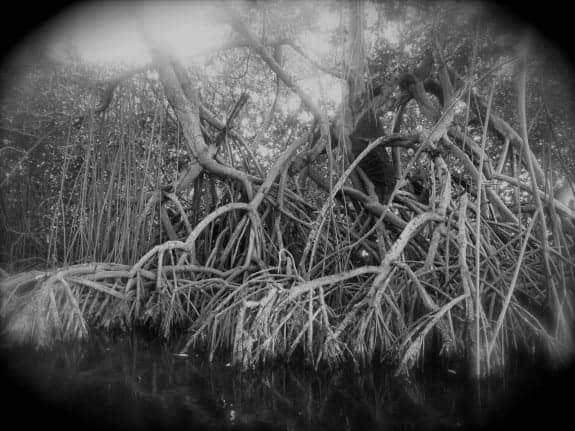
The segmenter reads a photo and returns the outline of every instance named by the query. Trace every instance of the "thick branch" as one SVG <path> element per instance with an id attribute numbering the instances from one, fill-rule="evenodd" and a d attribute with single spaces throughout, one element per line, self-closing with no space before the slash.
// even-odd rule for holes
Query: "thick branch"
<path id="1" fill-rule="evenodd" d="M 312 113 L 317 118 L 323 119 L 324 116 L 319 108 L 311 99 L 283 69 L 275 60 L 272 55 L 268 53 L 264 46 L 258 42 L 241 20 L 234 12 L 228 9 L 231 24 L 238 33 L 240 33 L 267 65 L 275 72 L 286 85 L 289 88 L 299 96 L 304 104 Z"/>
<path id="2" fill-rule="evenodd" d="M 152 53 L 157 66 L 167 99 L 177 114 L 186 140 L 192 163 L 186 176 L 186 182 L 191 183 L 201 172 L 203 168 L 213 173 L 234 179 L 241 184 L 248 200 L 252 199 L 253 193 L 249 179 L 245 173 L 232 168 L 221 165 L 214 158 L 218 148 L 214 145 L 207 145 L 204 140 L 200 125 L 198 89 L 185 77 L 182 68 L 176 66 L 177 72 L 174 67 L 174 62 L 159 48 L 150 44 Z M 178 75 L 182 80 L 178 80 Z"/>

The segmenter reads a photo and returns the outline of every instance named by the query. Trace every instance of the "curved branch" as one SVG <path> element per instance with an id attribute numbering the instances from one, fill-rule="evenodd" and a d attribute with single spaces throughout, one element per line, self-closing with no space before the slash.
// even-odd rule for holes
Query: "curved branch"
<path id="1" fill-rule="evenodd" d="M 252 199 L 253 193 L 249 177 L 244 173 L 233 168 L 222 165 L 215 160 L 215 156 L 218 146 L 206 144 L 201 130 L 200 119 L 200 106 L 198 90 L 191 82 L 179 63 L 172 59 L 159 48 L 150 43 L 150 48 L 158 69 L 167 99 L 177 114 L 180 121 L 190 155 L 192 159 L 192 164 L 185 176 L 185 184 L 189 184 L 205 169 L 215 174 L 234 179 L 241 184 L 248 200 Z"/>
<path id="2" fill-rule="evenodd" d="M 288 87 L 298 95 L 304 104 L 312 113 L 316 118 L 323 119 L 324 116 L 319 108 L 303 90 L 283 69 L 267 51 L 263 45 L 258 42 L 241 20 L 231 9 L 227 8 L 230 23 L 235 30 L 249 43 L 252 48 L 262 59 L 280 78 L 285 84 Z"/>
<path id="3" fill-rule="evenodd" d="M 392 265 L 394 261 L 399 260 L 401 254 L 411 239 L 413 239 L 424 226 L 433 221 L 440 222 L 445 221 L 445 217 L 435 212 L 426 212 L 413 218 L 407 225 L 387 252 L 384 259 L 381 264 L 380 268 L 380 273 L 376 276 L 370 288 L 369 294 L 365 298 L 367 304 L 373 306 L 380 304 L 382 295 L 383 295 L 388 277 L 392 269 Z"/>
<path id="4" fill-rule="evenodd" d="M 329 136 L 329 123 L 327 118 L 313 101 L 303 90 L 283 69 L 272 56 L 268 53 L 263 45 L 258 42 L 241 20 L 230 8 L 226 8 L 229 18 L 230 23 L 235 30 L 240 33 L 262 59 L 277 75 L 285 84 L 289 88 L 299 96 L 303 103 L 320 122 L 321 134 L 322 137 Z M 316 158 L 325 147 L 326 139 L 321 139 L 320 143 L 302 154 L 298 163 L 294 162 L 296 171 L 305 165 L 305 162 Z"/>
<path id="5" fill-rule="evenodd" d="M 220 176 L 230 178 L 235 180 L 239 182 L 242 186 L 246 194 L 247 201 L 253 199 L 253 191 L 249 176 L 243 172 L 228 166 L 223 165 L 218 162 L 214 158 L 208 159 L 201 162 L 202 165 L 207 171 Z"/>
<path id="6" fill-rule="evenodd" d="M 101 99 L 97 107 L 94 108 L 94 114 L 98 115 L 104 112 L 108 108 L 112 101 L 115 90 L 121 82 L 137 74 L 145 72 L 151 69 L 152 65 L 147 65 L 145 66 L 124 71 L 111 78 L 105 82 L 105 87 L 102 91 Z M 75 127 L 80 127 L 89 114 L 85 114 L 75 118 L 73 125 Z"/>
<path id="7" fill-rule="evenodd" d="M 193 103 L 197 102 L 199 109 L 199 114 L 201 119 L 207 122 L 212 126 L 221 131 L 225 130 L 226 126 L 226 122 L 220 120 L 194 95 L 193 86 L 190 79 L 183 66 L 179 61 L 172 59 L 172 65 L 180 83 L 185 96 Z M 250 147 L 245 141 L 243 137 L 233 130 L 228 130 L 228 135 L 240 143 L 247 152 L 254 163 L 259 175 L 263 175 L 263 170 L 262 168 Z"/>

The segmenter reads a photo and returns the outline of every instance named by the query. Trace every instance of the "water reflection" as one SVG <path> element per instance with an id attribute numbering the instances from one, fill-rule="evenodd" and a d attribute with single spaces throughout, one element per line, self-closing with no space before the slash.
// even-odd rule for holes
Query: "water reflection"
<path id="1" fill-rule="evenodd" d="M 506 388 L 501 384 L 485 385 L 479 394 L 454 374 L 427 374 L 416 381 L 394 378 L 382 370 L 354 374 L 342 371 L 313 373 L 282 367 L 255 372 L 240 372 L 224 364 L 210 363 L 199 354 L 184 358 L 173 355 L 178 350 L 172 345 L 151 342 L 136 336 L 113 339 L 99 335 L 86 344 L 63 347 L 53 352 L 35 353 L 23 348 L 10 353 L 10 370 L 43 401 L 56 408 L 67 408 L 92 423 L 125 428 L 142 427 L 162 427 L 225 429 L 317 430 L 364 430 L 457 428 L 479 423 L 503 397 Z M 489 400 L 480 406 L 479 399 Z"/>

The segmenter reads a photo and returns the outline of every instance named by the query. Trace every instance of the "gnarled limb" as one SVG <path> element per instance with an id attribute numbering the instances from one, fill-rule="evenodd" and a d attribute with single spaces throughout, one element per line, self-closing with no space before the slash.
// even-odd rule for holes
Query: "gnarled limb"
<path id="1" fill-rule="evenodd" d="M 205 169 L 215 174 L 230 178 L 240 183 L 248 200 L 252 199 L 253 193 L 250 181 L 246 174 L 233 168 L 221 165 L 214 159 L 218 148 L 214 145 L 209 145 L 205 142 L 201 129 L 199 111 L 199 98 L 198 89 L 192 85 L 188 79 L 182 82 L 178 79 L 178 74 L 182 77 L 182 70 L 174 67 L 168 55 L 162 52 L 161 48 L 150 44 L 152 54 L 157 65 L 160 78 L 164 86 L 164 91 L 169 102 L 176 112 L 181 123 L 187 146 L 192 161 L 185 177 L 185 184 L 189 184 Z M 183 88 L 187 90 L 185 95 Z"/>

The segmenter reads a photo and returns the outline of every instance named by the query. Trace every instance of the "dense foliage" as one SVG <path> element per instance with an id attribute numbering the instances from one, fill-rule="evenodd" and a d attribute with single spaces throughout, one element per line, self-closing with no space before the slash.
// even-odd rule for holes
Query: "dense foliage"
<path id="1" fill-rule="evenodd" d="M 539 345 L 560 358 L 571 352 L 574 210 L 566 200 L 553 199 L 555 187 L 574 183 L 572 72 L 558 51 L 536 32 L 491 8 L 451 2 L 270 3 L 218 5 L 210 19 L 229 30 L 229 40 L 196 62 L 177 57 L 143 30 L 152 61 L 142 67 L 88 64 L 79 53 L 56 44 L 25 51 L 3 69 L 6 79 L 1 102 L 0 263 L 12 276 L 3 281 L 3 315 L 10 337 L 48 344 L 54 339 L 84 337 L 88 326 L 126 329 L 142 325 L 168 337 L 176 330 L 190 330 L 188 350 L 193 345 L 227 353 L 244 366 L 301 352 L 313 363 L 367 362 L 375 358 L 392 358 L 402 370 L 410 367 L 430 341 L 444 357 L 466 354 L 475 373 L 484 373 L 503 364 L 508 351 Z"/>

